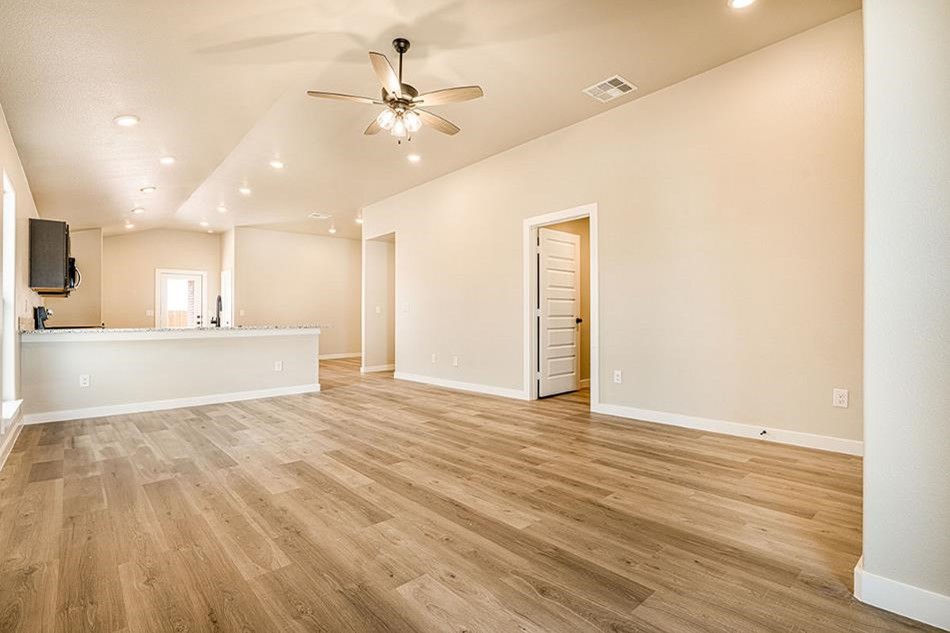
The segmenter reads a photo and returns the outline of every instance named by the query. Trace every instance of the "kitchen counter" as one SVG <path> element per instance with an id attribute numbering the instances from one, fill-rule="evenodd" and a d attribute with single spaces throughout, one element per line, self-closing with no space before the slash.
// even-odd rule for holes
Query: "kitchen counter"
<path id="1" fill-rule="evenodd" d="M 139 328 L 125 329 L 83 328 L 21 332 L 21 380 L 25 421 L 44 422 L 97 417 L 307 393 L 319 391 L 319 340 L 322 326 L 307 325 L 294 327 L 274 326 L 187 329 Z"/>
<path id="2" fill-rule="evenodd" d="M 21 343 L 45 342 L 76 342 L 191 339 L 229 337 L 296 336 L 317 335 L 328 326 L 320 325 L 301 325 L 297 326 L 245 326 L 216 328 L 212 327 L 198 328 L 71 328 L 21 331 Z"/>

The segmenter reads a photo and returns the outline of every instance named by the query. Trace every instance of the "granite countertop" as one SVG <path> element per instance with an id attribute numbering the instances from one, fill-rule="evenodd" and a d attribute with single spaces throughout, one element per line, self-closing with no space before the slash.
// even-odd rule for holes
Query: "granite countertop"
<path id="1" fill-rule="evenodd" d="M 214 339 L 260 337 L 293 336 L 318 336 L 326 326 L 316 325 L 302 325 L 300 326 L 256 326 L 185 328 L 71 328 L 25 331 L 21 333 L 21 342 L 25 344 L 40 343 L 119 341 L 144 341 Z"/>
<path id="2" fill-rule="evenodd" d="M 243 331 L 274 330 L 326 329 L 330 326 L 324 325 L 256 325 L 252 326 L 216 327 L 182 328 L 117 328 L 97 327 L 53 328 L 41 330 L 21 330 L 21 334 L 30 334 L 43 335 L 63 333 L 77 334 L 90 333 L 136 333 L 159 332 L 180 332 L 184 331 L 199 332 L 218 332 Z"/>

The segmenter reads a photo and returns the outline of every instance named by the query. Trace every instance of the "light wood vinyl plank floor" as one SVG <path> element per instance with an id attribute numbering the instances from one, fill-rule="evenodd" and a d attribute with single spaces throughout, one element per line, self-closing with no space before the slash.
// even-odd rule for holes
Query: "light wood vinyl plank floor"
<path id="1" fill-rule="evenodd" d="M 670 632 L 751 631 L 800 632 L 927 631 L 932 629 L 858 603 L 851 595 L 852 571 L 861 550 L 861 459 L 591 414 L 586 391 L 529 404 L 396 381 L 387 374 L 360 375 L 355 359 L 321 363 L 322 393 L 25 427 L 0 475 L 0 631 L 124 632 L 173 631 L 489 631 L 552 632 L 615 631 Z"/>

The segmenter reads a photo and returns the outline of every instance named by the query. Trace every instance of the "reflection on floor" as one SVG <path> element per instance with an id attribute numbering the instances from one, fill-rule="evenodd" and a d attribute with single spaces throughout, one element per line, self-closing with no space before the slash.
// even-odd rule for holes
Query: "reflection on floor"
<path id="1" fill-rule="evenodd" d="M 852 569 L 861 549 L 861 459 L 589 414 L 583 393 L 527 403 L 395 381 L 387 374 L 360 375 L 355 360 L 322 363 L 323 393 L 27 427 L 0 475 L 0 629 L 24 631 L 544 631 L 921 631 L 925 628 L 858 603 L 850 595 Z"/>

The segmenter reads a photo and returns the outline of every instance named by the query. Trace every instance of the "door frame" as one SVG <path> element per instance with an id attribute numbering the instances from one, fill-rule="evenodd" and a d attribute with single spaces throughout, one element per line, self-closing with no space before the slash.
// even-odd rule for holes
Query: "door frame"
<path id="1" fill-rule="evenodd" d="M 202 322 L 201 327 L 205 327 L 208 325 L 203 321 L 208 312 L 208 286 L 207 271 L 195 270 L 157 268 L 155 271 L 155 281 L 154 288 L 155 292 L 154 309 L 153 307 L 155 328 L 161 328 L 161 278 L 163 274 L 197 275 L 202 277 L 202 289 L 201 306 Z"/>
<path id="2" fill-rule="evenodd" d="M 361 365 L 360 374 L 389 371 L 396 371 L 399 354 L 398 338 L 400 309 L 399 308 L 399 290 L 398 275 L 393 270 L 393 340 L 394 356 L 392 365 L 370 366 L 365 366 L 367 321 L 368 317 L 366 295 L 366 242 L 378 240 L 392 236 L 393 250 L 393 262 L 394 268 L 398 266 L 398 247 L 399 242 L 396 230 L 388 230 L 369 236 L 364 234 L 361 239 L 361 346 L 360 353 Z"/>
<path id="3" fill-rule="evenodd" d="M 600 402 L 599 329 L 598 210 L 597 202 L 568 209 L 523 219 L 523 270 L 524 274 L 523 285 L 523 359 L 524 363 L 523 374 L 525 398 L 529 400 L 538 400 L 538 387 L 535 368 L 538 355 L 538 330 L 534 302 L 538 289 L 537 237 L 539 227 L 584 218 L 589 218 L 590 332 L 590 404 L 592 411 Z"/>

